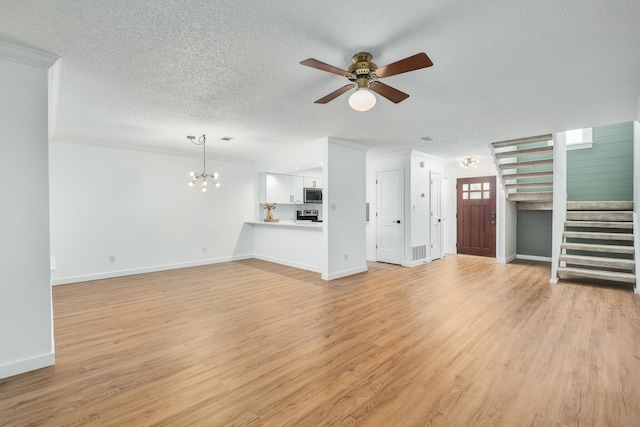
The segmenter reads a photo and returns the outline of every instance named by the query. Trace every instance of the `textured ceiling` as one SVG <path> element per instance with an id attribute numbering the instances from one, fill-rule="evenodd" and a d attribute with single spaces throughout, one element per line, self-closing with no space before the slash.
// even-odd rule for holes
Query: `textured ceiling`
<path id="1" fill-rule="evenodd" d="M 0 38 L 60 55 L 62 59 L 54 140 L 136 147 L 153 150 L 192 153 L 186 134 L 208 134 L 210 151 L 222 158 L 252 161 L 279 154 L 306 149 L 323 136 L 333 136 L 356 141 L 378 149 L 413 148 L 449 159 L 487 155 L 487 142 L 636 119 L 640 87 L 640 2 L 634 0 L 601 1 L 543 0 L 538 1 L 416 0 L 349 2 L 333 0 L 314 1 L 108 0 L 1 0 L 0 5 Z M 299 65 L 300 61 L 310 57 L 347 69 L 354 52 L 370 51 L 379 67 L 424 50 L 433 61 L 434 67 L 387 78 L 384 82 L 412 95 L 397 106 L 381 98 L 372 111 L 360 113 L 348 108 L 348 93 L 323 106 L 312 102 L 347 83 L 345 78 Z M 427 135 L 437 139 L 431 143 L 419 140 Z M 225 135 L 235 139 L 221 142 Z"/>

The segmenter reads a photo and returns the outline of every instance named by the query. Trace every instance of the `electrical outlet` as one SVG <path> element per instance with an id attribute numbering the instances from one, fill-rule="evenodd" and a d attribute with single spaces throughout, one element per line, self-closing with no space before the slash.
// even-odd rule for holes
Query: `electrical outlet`
<path id="1" fill-rule="evenodd" d="M 206 253 L 207 252 L 207 248 L 206 247 L 202 247 L 202 253 Z"/>
<path id="2" fill-rule="evenodd" d="M 347 261 L 348 259 L 348 254 L 344 254 L 344 260 Z"/>
<path id="3" fill-rule="evenodd" d="M 115 256 L 109 256 L 109 263 L 115 263 Z"/>

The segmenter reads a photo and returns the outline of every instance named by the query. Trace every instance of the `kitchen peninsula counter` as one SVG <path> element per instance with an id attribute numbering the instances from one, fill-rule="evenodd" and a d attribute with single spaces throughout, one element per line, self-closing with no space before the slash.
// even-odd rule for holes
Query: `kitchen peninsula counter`
<path id="1" fill-rule="evenodd" d="M 322 230 L 323 226 L 323 222 L 301 221 L 294 222 L 294 221 L 265 222 L 261 221 L 246 221 L 247 224 L 255 225 L 259 225 L 281 227 L 290 227 L 309 228 Z"/>
<path id="2" fill-rule="evenodd" d="M 306 270 L 322 273 L 323 222 L 300 221 L 298 222 L 288 221 L 272 222 L 252 221 L 245 221 L 253 229 L 254 253 L 255 258 Z"/>

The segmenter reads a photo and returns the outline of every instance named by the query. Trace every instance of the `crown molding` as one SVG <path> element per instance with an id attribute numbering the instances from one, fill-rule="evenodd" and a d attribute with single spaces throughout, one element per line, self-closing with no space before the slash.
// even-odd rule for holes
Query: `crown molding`
<path id="1" fill-rule="evenodd" d="M 49 68 L 58 61 L 59 57 L 55 55 L 45 52 L 25 47 L 2 41 L 0 41 L 0 58 L 6 59 L 12 61 L 47 69 Z"/>

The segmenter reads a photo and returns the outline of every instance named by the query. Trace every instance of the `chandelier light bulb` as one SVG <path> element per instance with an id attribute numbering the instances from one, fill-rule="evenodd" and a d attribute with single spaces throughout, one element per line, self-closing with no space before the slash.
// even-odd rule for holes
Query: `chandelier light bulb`
<path id="1" fill-rule="evenodd" d="M 479 163 L 479 160 L 472 158 L 465 158 L 464 160 L 459 162 L 460 166 L 464 168 L 468 168 L 471 167 L 476 168 L 478 163 Z"/>
<path id="2" fill-rule="evenodd" d="M 349 104 L 351 108 L 357 111 L 367 111 L 371 109 L 376 103 L 376 98 L 371 91 L 367 88 L 358 88 L 349 98 Z"/>
<path id="3" fill-rule="evenodd" d="M 220 187 L 220 183 L 218 182 L 216 182 L 215 185 L 215 187 Z"/>

